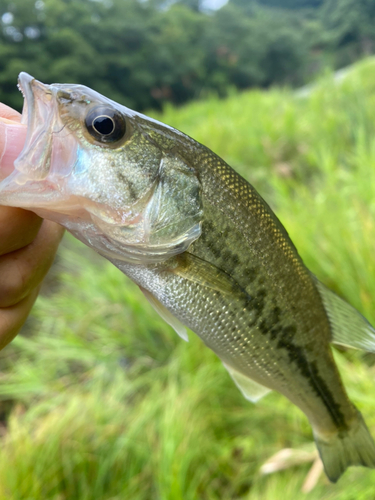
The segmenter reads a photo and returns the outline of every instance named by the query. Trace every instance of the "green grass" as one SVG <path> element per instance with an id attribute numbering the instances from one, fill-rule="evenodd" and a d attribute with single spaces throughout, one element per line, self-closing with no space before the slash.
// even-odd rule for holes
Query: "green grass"
<path id="1" fill-rule="evenodd" d="M 1 353 L 0 500 L 238 500 L 277 500 L 281 498 L 317 500 L 367 500 L 375 497 L 375 471 L 352 467 L 335 486 L 322 479 L 311 493 L 304 495 L 300 490 L 310 465 L 303 465 L 269 476 L 261 476 L 258 469 L 266 459 L 284 447 L 308 447 L 313 437 L 305 416 L 282 396 L 273 392 L 255 406 L 244 400 L 217 358 L 190 332 L 190 343 L 182 342 L 148 305 L 139 290 L 115 268 L 68 237 L 62 245 L 56 270 L 61 284 L 53 291 L 40 297 L 23 334 Z M 213 98 L 178 109 L 169 108 L 158 118 L 188 133 L 217 152 L 260 190 L 283 222 L 309 268 L 375 323 L 374 299 L 375 295 L 375 61 L 369 60 L 359 64 L 342 84 L 335 84 L 330 76 L 323 78 L 309 97 L 300 97 L 286 90 L 257 91 L 234 95 L 223 101 Z M 375 437 L 375 368 L 355 354 L 335 354 L 351 399 L 358 405 Z"/>

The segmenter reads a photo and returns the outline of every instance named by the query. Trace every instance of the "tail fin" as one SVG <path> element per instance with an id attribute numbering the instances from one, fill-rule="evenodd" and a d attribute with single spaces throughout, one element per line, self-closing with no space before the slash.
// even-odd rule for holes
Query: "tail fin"
<path id="1" fill-rule="evenodd" d="M 344 431 L 340 431 L 329 437 L 320 435 L 316 432 L 314 432 L 315 441 L 327 476 L 332 482 L 336 482 L 346 469 L 348 467 L 352 465 L 360 465 L 372 468 L 375 468 L 375 444 L 363 419 L 362 415 L 358 411 L 358 417 L 350 428 Z"/>

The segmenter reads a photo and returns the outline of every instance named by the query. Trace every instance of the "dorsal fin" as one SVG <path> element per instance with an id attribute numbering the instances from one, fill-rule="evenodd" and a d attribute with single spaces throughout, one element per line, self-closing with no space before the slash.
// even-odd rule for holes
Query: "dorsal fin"
<path id="1" fill-rule="evenodd" d="M 371 352 L 375 352 L 375 330 L 367 320 L 353 307 L 320 282 L 315 276 L 313 276 L 328 316 L 330 322 L 332 333 L 332 343 L 344 346 Z"/>
<path id="2" fill-rule="evenodd" d="M 189 340 L 186 327 L 176 318 L 172 314 L 166 307 L 147 290 L 139 285 L 140 289 L 150 304 L 161 317 L 165 321 L 171 326 L 182 339 L 188 342 Z"/>
<path id="3" fill-rule="evenodd" d="M 255 403 L 271 391 L 270 389 L 260 384 L 245 376 L 225 363 L 223 362 L 224 367 L 225 367 L 231 376 L 236 385 L 240 390 L 245 398 L 251 402 Z"/>

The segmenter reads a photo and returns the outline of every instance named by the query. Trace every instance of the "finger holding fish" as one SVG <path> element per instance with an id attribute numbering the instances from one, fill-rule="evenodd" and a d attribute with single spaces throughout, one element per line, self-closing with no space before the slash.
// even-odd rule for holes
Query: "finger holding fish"
<path id="1" fill-rule="evenodd" d="M 0 350 L 12 340 L 25 321 L 37 297 L 41 282 L 50 266 L 63 233 L 61 226 L 42 219 L 34 213 L 23 209 L 0 206 Z M 16 111 L 0 103 L 0 180 L 8 177 L 14 169 L 14 161 L 19 155 L 23 148 L 27 132 L 27 127 L 21 123 L 21 115 Z"/>
<path id="2" fill-rule="evenodd" d="M 24 145 L 27 132 L 27 127 L 21 123 L 21 114 L 2 103 L 0 103 L 0 180 L 2 180 L 12 172 L 14 167 L 14 162 L 19 155 Z"/>
<path id="3" fill-rule="evenodd" d="M 20 249 L 30 244 L 35 239 L 42 224 L 42 219 L 32 212 L 17 208 L 0 206 L 0 232 L 1 236 L 0 241 L 0 257 Z"/>
<path id="4" fill-rule="evenodd" d="M 0 256 L 26 246 L 34 240 L 40 228 L 42 221 L 35 213 L 16 208 L 4 207 L 0 207 L 0 226 L 1 230 L 0 249 Z M 14 169 L 14 162 L 21 152 L 25 142 L 27 131 L 27 127 L 21 123 L 21 114 L 0 102 L 0 180 L 11 174 Z"/>
<path id="5" fill-rule="evenodd" d="M 25 322 L 34 304 L 39 292 L 39 285 L 31 291 L 32 292 L 23 299 L 10 307 L 4 308 L 0 308 L 0 349 L 2 349 L 11 342 L 20 330 Z"/>
<path id="6" fill-rule="evenodd" d="M 63 233 L 62 227 L 50 221 L 43 221 L 40 228 L 37 233 L 36 237 L 29 243 L 16 250 L 0 256 L 0 274 L 1 278 L 0 295 L 0 308 L 6 308 L 15 305 L 29 295 L 42 282 L 52 263 L 59 243 Z"/>

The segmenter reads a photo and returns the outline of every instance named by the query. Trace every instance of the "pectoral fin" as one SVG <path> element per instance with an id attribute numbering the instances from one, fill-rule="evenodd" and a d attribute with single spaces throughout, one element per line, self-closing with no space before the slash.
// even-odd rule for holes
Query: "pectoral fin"
<path id="1" fill-rule="evenodd" d="M 271 391 L 270 389 L 260 384 L 245 376 L 225 363 L 223 362 L 224 367 L 225 367 L 231 376 L 236 385 L 240 390 L 245 398 L 250 401 L 254 403 L 258 401 Z"/>
<path id="2" fill-rule="evenodd" d="M 188 342 L 189 340 L 186 327 L 177 319 L 173 316 L 171 312 L 152 295 L 149 291 L 144 288 L 140 286 L 140 289 L 148 301 L 155 310 L 162 318 L 165 321 L 171 326 L 182 339 Z"/>
<path id="3" fill-rule="evenodd" d="M 215 290 L 225 294 L 234 294 L 240 290 L 240 289 L 236 281 L 229 275 L 209 262 L 187 252 L 177 256 L 176 259 L 179 264 L 173 271 L 173 273 L 186 279 Z"/>
<path id="4" fill-rule="evenodd" d="M 346 302 L 320 282 L 315 276 L 313 276 L 321 297 L 329 319 L 333 336 L 332 343 L 353 348 L 371 352 L 375 352 L 375 330 L 371 325 L 356 309 Z"/>

